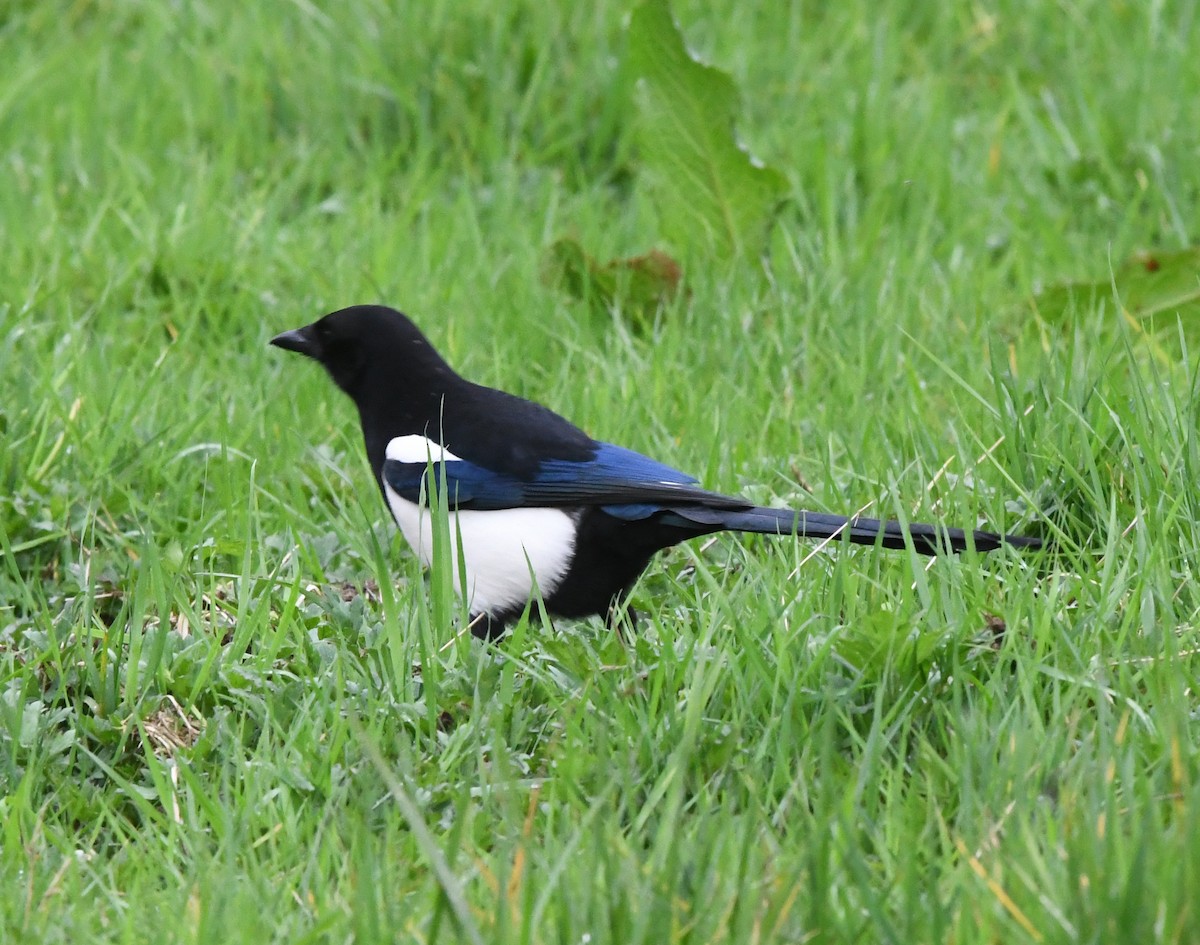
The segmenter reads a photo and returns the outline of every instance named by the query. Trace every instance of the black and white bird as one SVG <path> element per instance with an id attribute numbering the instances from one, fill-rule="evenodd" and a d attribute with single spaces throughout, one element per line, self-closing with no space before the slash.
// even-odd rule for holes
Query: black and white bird
<path id="1" fill-rule="evenodd" d="M 931 554 L 1041 545 L 1038 539 L 924 524 L 908 524 L 762 506 L 701 488 L 692 477 L 629 449 L 598 441 L 544 406 L 460 378 L 405 314 L 381 305 L 359 305 L 334 312 L 307 326 L 277 335 L 270 344 L 317 360 L 358 408 L 369 463 L 396 524 L 426 567 L 433 557 L 433 526 L 426 480 L 439 489 L 444 476 L 455 587 L 465 589 L 475 635 L 494 639 L 539 593 L 548 614 L 571 618 L 602 614 L 612 623 L 636 580 L 657 552 L 682 541 L 724 530 L 847 541 Z M 459 544 L 466 576 L 458 574 Z"/>

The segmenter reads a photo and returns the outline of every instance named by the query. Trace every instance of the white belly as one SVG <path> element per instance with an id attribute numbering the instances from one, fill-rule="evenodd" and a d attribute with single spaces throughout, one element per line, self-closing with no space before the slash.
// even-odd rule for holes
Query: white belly
<path id="1" fill-rule="evenodd" d="M 533 595 L 535 583 L 543 598 L 558 588 L 574 555 L 575 523 L 567 511 L 551 508 L 524 508 L 489 511 L 464 511 L 451 513 L 449 524 L 454 586 L 460 592 L 464 584 L 458 565 L 461 540 L 468 608 L 471 613 L 496 613 L 523 606 Z M 404 537 L 426 567 L 433 558 L 433 526 L 431 509 L 403 499 L 385 483 L 384 488 L 391 511 Z M 386 449 L 387 458 L 403 462 L 425 462 L 429 457 L 451 461 L 459 458 L 422 436 L 406 436 L 393 439 Z"/>

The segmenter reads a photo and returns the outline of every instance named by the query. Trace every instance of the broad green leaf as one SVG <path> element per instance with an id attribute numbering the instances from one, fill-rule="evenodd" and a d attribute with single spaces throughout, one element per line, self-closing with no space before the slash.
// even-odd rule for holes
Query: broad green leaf
<path id="1" fill-rule="evenodd" d="M 764 251 L 770 224 L 788 190 L 785 178 L 776 170 L 757 163 L 738 145 L 733 128 L 739 97 L 732 79 L 724 72 L 696 61 L 689 53 L 671 15 L 667 0 L 646 0 L 633 11 L 629 31 L 628 57 L 632 73 L 639 79 L 638 93 L 639 119 L 638 140 L 645 182 L 659 213 L 661 232 L 688 260 L 700 255 L 726 257 L 743 253 L 757 255 Z"/>
<path id="2" fill-rule="evenodd" d="M 1112 298 L 1114 291 L 1128 315 L 1140 320 L 1152 319 L 1158 315 L 1181 315 L 1192 321 L 1200 316 L 1200 247 L 1190 247 L 1183 250 L 1160 252 L 1154 251 L 1138 253 L 1120 265 L 1112 274 L 1111 278 L 1093 282 L 1083 281 L 1062 283 L 1050 286 L 1034 296 L 1034 303 L 1040 314 L 1051 319 L 1063 316 L 1073 307 L 1091 306 L 1103 298 Z"/>

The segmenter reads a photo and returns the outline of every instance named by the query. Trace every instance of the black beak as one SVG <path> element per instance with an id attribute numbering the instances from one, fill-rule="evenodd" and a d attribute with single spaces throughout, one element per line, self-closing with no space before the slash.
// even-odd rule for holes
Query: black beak
<path id="1" fill-rule="evenodd" d="M 319 360 L 320 350 L 311 330 L 311 325 L 306 327 L 283 332 L 271 339 L 270 344 L 285 350 L 292 351 Z"/>

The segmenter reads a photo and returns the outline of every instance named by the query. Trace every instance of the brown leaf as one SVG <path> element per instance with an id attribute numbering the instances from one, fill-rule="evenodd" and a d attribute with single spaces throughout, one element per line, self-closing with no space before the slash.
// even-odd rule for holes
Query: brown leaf
<path id="1" fill-rule="evenodd" d="M 605 316 L 615 310 L 631 319 L 634 327 L 640 327 L 652 320 L 659 309 L 673 300 L 679 293 L 682 281 L 682 268 L 676 260 L 666 253 L 656 249 L 634 257 L 613 260 L 602 264 L 586 253 L 577 240 L 566 238 L 557 241 L 549 248 L 542 266 L 542 279 L 545 284 L 562 289 L 577 300 L 587 302 L 597 314 Z"/>

